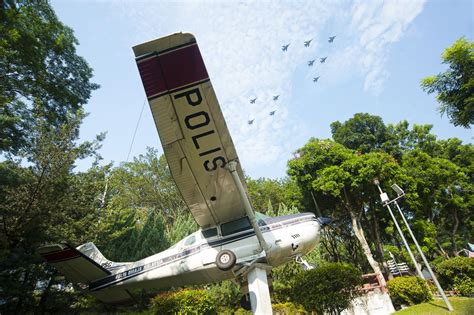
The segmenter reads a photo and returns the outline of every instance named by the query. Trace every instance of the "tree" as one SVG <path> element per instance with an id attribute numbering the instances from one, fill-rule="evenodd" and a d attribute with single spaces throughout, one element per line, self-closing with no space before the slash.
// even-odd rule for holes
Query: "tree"
<path id="1" fill-rule="evenodd" d="M 292 296 L 293 300 L 302 305 L 308 311 L 315 311 L 319 314 L 340 314 L 344 309 L 348 308 L 353 298 L 358 295 L 357 287 L 362 284 L 362 279 L 360 270 L 349 264 L 332 263 L 328 263 L 314 269 L 298 274 L 294 282 Z"/>
<path id="2" fill-rule="evenodd" d="M 330 213 L 326 213 L 336 219 L 341 218 L 341 222 L 350 218 L 350 224 L 353 232 L 360 244 L 373 272 L 377 273 L 382 284 L 385 282 L 378 263 L 374 258 L 361 223 L 365 213 L 373 212 L 375 207 L 380 207 L 378 193 L 372 181 L 377 177 L 383 182 L 402 177 L 399 166 L 391 156 L 385 153 L 373 152 L 361 155 L 330 140 L 323 140 L 311 139 L 308 143 L 298 151 L 300 157 L 292 160 L 288 163 L 289 168 L 288 173 L 295 179 L 302 190 L 313 189 L 322 209 L 331 209 Z"/>
<path id="3" fill-rule="evenodd" d="M 38 305 L 34 297 L 36 287 L 39 282 L 47 284 L 42 296 L 46 296 L 56 280 L 54 269 L 44 265 L 36 252 L 37 248 L 46 243 L 55 243 L 68 241 L 74 244 L 81 243 L 93 237 L 99 228 L 97 224 L 98 198 L 99 191 L 84 178 L 91 179 L 95 182 L 104 175 L 97 171 L 87 176 L 73 174 L 72 170 L 76 159 L 93 155 L 97 147 L 98 143 L 84 143 L 79 145 L 75 143 L 81 118 L 78 114 L 76 119 L 60 128 L 59 133 L 42 127 L 37 131 L 39 135 L 30 151 L 31 166 L 25 168 L 18 162 L 10 160 L 0 163 L 0 172 L 7 175 L 0 188 L 0 233 L 1 237 L 0 258 L 0 289 L 1 299 L 5 302 L 0 309 L 8 313 L 23 313 L 36 307 L 42 308 L 42 304 L 46 299 L 41 298 Z"/>
<path id="4" fill-rule="evenodd" d="M 100 157 L 97 153 L 104 135 L 98 135 L 95 141 L 78 143 L 79 128 L 85 114 L 82 108 L 98 85 L 90 82 L 92 71 L 83 58 L 76 54 L 77 41 L 71 29 L 61 23 L 47 1 L 6 0 L 0 3 L 0 148 L 4 159 L 0 164 L 0 277 L 0 312 L 13 313 L 25 313 L 35 309 L 40 313 L 45 311 L 46 305 L 54 305 L 58 311 L 59 300 L 49 303 L 53 286 L 59 281 L 55 269 L 45 265 L 35 251 L 43 244 L 68 241 L 75 245 L 94 238 L 101 228 L 98 219 L 102 182 L 109 167 L 98 167 L 96 163 Z M 74 173 L 74 162 L 85 157 L 95 158 L 92 170 L 82 173 Z M 65 305 L 69 306 L 76 300 L 72 297 Z"/>
<path id="5" fill-rule="evenodd" d="M 159 155 L 157 149 L 147 148 L 147 152 L 137 157 L 131 162 L 124 163 L 112 170 L 108 176 L 104 207 L 101 218 L 106 229 L 97 246 L 101 246 L 105 256 L 112 260 L 125 261 L 132 261 L 140 259 L 163 250 L 180 240 L 197 229 L 197 224 L 183 201 L 172 178 L 164 155 Z"/>
<path id="6" fill-rule="evenodd" d="M 78 112 L 91 96 L 91 91 L 97 89 L 98 85 L 90 82 L 92 75 L 92 70 L 83 58 L 77 55 L 75 47 L 78 43 L 71 29 L 60 22 L 47 1 L 7 0 L 0 3 L 0 32 L 2 36 L 0 40 L 0 113 L 0 152 L 11 153 L 15 154 L 31 145 L 32 140 L 36 135 L 35 126 L 41 119 L 46 122 L 45 126 L 52 129 L 59 129 L 61 125 L 68 122 Z"/>
<path id="7" fill-rule="evenodd" d="M 288 177 L 281 179 L 270 179 L 264 178 L 254 179 L 247 177 L 246 181 L 249 195 L 253 208 L 257 211 L 265 213 L 271 209 L 278 209 L 283 204 L 287 206 L 301 208 L 301 200 L 302 198 L 300 190 L 294 180 Z"/>
<path id="8" fill-rule="evenodd" d="M 442 55 L 443 63 L 449 66 L 448 70 L 435 76 L 430 76 L 422 79 L 421 84 L 423 90 L 429 93 L 437 93 L 437 99 L 440 104 L 439 110 L 441 114 L 446 114 L 454 125 L 469 128 L 474 122 L 474 42 L 469 41 L 462 37 L 444 51 Z"/>
<path id="9" fill-rule="evenodd" d="M 343 123 L 336 121 L 331 124 L 331 130 L 334 141 L 343 145 L 347 148 L 360 151 L 361 153 L 365 153 L 382 148 L 382 146 L 386 140 L 386 127 L 380 116 L 375 116 L 365 113 L 356 113 L 353 118 L 351 118 Z"/>

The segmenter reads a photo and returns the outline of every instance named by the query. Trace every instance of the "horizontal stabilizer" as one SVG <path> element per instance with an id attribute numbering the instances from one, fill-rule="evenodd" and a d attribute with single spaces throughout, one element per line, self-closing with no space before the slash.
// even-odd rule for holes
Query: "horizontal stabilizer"
<path id="1" fill-rule="evenodd" d="M 88 284 L 94 281 L 105 277 L 111 274 L 111 272 L 101 266 L 96 262 L 73 247 L 67 244 L 56 244 L 42 247 L 38 249 L 39 254 L 49 263 L 58 269 L 66 278 L 69 282 Z"/>

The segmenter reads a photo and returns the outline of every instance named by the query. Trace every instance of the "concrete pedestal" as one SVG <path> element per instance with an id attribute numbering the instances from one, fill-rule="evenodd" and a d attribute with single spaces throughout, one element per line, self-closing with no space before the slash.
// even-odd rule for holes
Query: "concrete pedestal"
<path id="1" fill-rule="evenodd" d="M 272 309 L 267 277 L 266 270 L 258 267 L 254 267 L 249 271 L 247 276 L 249 292 L 251 307 L 253 314 L 272 314 Z"/>

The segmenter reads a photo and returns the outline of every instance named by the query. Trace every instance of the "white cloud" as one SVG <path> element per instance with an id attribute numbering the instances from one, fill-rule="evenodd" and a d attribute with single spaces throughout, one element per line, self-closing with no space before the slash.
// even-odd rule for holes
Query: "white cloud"
<path id="1" fill-rule="evenodd" d="M 244 168 L 252 168 L 286 159 L 295 148 L 294 139 L 302 136 L 309 127 L 299 124 L 292 110 L 293 89 L 292 80 L 296 70 L 309 60 L 322 57 L 331 54 L 327 63 L 322 66 L 317 60 L 314 67 L 307 72 L 307 79 L 317 75 L 328 77 L 328 84 L 335 83 L 343 77 L 363 75 L 364 79 L 364 89 L 373 93 L 380 93 L 389 74 L 384 67 L 391 43 L 398 41 L 407 27 L 422 10 L 425 1 L 397 1 L 378 2 L 357 1 L 350 6 L 332 1 L 284 2 L 249 2 L 245 1 L 217 2 L 213 1 L 176 3 L 154 2 L 120 3 L 125 18 L 134 20 L 137 43 L 180 31 L 189 31 L 195 34 L 232 136 Z M 334 44 L 327 44 L 328 35 L 338 35 Z M 303 41 L 313 39 L 310 48 L 304 48 Z M 288 52 L 281 52 L 281 46 L 290 42 Z M 272 95 L 281 94 L 278 102 L 273 102 Z M 250 104 L 248 99 L 258 97 L 256 104 Z M 269 111 L 277 109 L 276 116 L 270 116 Z M 246 123 L 249 119 L 255 119 L 253 126 Z M 329 50 L 337 43 L 338 50 Z"/>

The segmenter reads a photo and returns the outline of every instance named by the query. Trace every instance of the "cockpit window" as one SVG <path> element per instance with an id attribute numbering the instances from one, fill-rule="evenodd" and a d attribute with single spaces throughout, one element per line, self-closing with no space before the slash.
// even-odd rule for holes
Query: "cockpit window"
<path id="1" fill-rule="evenodd" d="M 239 232 L 250 229 L 252 228 L 249 220 L 248 217 L 244 217 L 239 219 L 225 223 L 221 225 L 221 230 L 222 236 L 225 236 Z"/>
<path id="2" fill-rule="evenodd" d="M 196 242 L 196 238 L 195 235 L 192 235 L 186 239 L 184 243 L 185 246 L 189 246 L 195 243 Z"/>
<path id="3" fill-rule="evenodd" d="M 202 231 L 202 235 L 206 238 L 210 238 L 216 236 L 217 234 L 217 228 L 212 228 L 210 229 L 204 230 Z"/>

